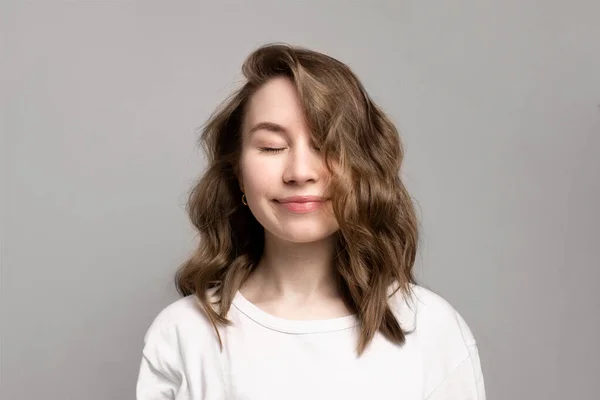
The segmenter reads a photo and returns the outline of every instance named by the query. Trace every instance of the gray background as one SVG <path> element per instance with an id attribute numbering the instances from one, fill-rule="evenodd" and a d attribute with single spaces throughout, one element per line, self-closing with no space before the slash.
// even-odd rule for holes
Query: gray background
<path id="1" fill-rule="evenodd" d="M 1 68 L 2 252 L 2 393 L 2 400 L 57 399 L 133 399 L 143 335 L 155 315 L 176 297 L 171 276 L 196 243 L 183 208 L 187 191 L 205 163 L 196 145 L 196 131 L 216 105 L 240 82 L 239 67 L 245 56 L 262 42 L 285 41 L 326 52 L 349 64 L 401 130 L 407 153 L 404 175 L 422 214 L 423 239 L 417 268 L 422 282 L 449 300 L 464 316 L 479 341 L 489 399 L 592 399 L 600 393 L 600 297 L 596 289 L 600 281 L 600 10 L 598 1 L 364 1 L 142 2 L 124 1 L 4 2 L 0 11 Z"/>

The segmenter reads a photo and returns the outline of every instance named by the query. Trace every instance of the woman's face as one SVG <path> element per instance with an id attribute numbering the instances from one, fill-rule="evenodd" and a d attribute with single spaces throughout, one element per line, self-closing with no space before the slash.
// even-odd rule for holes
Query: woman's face
<path id="1" fill-rule="evenodd" d="M 255 217 L 267 232 L 279 238 L 290 242 L 305 243 L 318 241 L 328 238 L 338 230 L 338 225 L 332 212 L 331 203 L 327 196 L 327 182 L 329 175 L 320 152 L 315 147 L 293 83 L 285 77 L 272 79 L 262 86 L 251 98 L 245 112 L 242 129 L 242 148 L 240 164 L 240 188 L 245 194 L 249 208 Z"/>

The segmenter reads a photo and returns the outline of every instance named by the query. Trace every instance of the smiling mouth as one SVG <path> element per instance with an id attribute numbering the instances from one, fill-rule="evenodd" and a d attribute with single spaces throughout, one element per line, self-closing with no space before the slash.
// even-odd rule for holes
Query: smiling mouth
<path id="1" fill-rule="evenodd" d="M 324 202 L 326 199 L 320 196 L 291 196 L 291 197 L 276 199 L 277 202 L 282 203 L 296 203 L 317 202 Z"/>
<path id="2" fill-rule="evenodd" d="M 275 203 L 279 205 L 286 210 L 293 213 L 301 214 L 313 212 L 321 208 L 327 200 L 321 197 L 311 196 L 297 196 L 299 197 L 294 197 L 276 200 L 275 199 Z"/>

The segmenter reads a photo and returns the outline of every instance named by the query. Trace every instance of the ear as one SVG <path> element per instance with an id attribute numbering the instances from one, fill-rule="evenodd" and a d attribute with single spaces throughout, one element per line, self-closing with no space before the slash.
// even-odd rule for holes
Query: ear
<path id="1" fill-rule="evenodd" d="M 244 186 L 242 177 L 240 173 L 239 167 L 235 168 L 234 169 L 234 175 L 236 179 L 238 182 L 239 187 L 242 192 L 244 192 Z"/>

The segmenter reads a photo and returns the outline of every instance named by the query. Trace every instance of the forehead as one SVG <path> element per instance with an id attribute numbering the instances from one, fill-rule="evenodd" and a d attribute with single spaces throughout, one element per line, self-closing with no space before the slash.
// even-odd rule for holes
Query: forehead
<path id="1" fill-rule="evenodd" d="M 304 122 L 304 115 L 295 85 L 287 78 L 283 77 L 278 77 L 270 80 L 257 90 L 250 98 L 244 117 L 244 130 L 248 130 L 255 124 L 261 122 L 271 122 L 283 125 L 292 125 Z"/>

